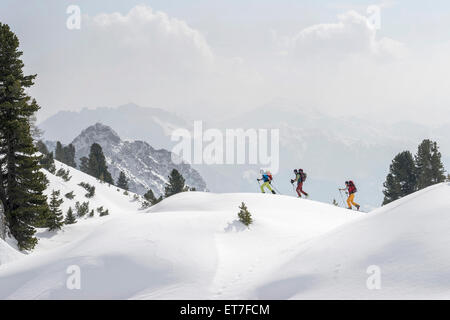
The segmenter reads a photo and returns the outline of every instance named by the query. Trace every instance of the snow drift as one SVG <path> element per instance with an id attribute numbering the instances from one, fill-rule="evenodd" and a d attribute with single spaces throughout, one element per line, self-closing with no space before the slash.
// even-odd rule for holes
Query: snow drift
<path id="1" fill-rule="evenodd" d="M 94 206 L 102 205 L 110 210 L 110 215 L 105 217 L 85 218 L 55 234 L 40 229 L 38 234 L 40 241 L 34 252 L 0 265 L 0 299 L 259 299 L 348 298 L 352 299 L 431 298 L 450 298 L 450 254 L 447 249 L 450 242 L 449 228 L 450 188 L 448 184 L 436 185 L 367 214 L 354 212 L 327 204 L 284 196 L 264 194 L 218 194 L 198 192 L 186 192 L 171 197 L 145 211 L 139 209 L 138 201 L 71 168 L 73 177 L 69 182 L 50 176 L 51 188 L 75 190 L 76 198 L 82 199 L 84 190 L 75 188 L 80 181 L 86 181 L 96 185 L 96 195 L 92 201 Z M 381 290 L 369 290 L 366 285 L 368 266 L 377 266 L 381 273 Z M 237 221 L 238 206 L 244 201 L 255 220 L 249 229 Z M 66 285 L 72 265 L 80 269 L 80 289 L 70 290 Z"/>

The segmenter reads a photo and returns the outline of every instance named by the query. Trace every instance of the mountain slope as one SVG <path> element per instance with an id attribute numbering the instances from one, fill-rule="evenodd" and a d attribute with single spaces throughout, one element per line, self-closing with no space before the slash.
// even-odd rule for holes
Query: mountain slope
<path id="1" fill-rule="evenodd" d="M 185 163 L 175 164 L 172 161 L 172 153 L 164 149 L 156 150 L 146 142 L 140 141 L 122 141 L 116 132 L 109 127 L 98 123 L 83 130 L 72 142 L 76 151 L 76 160 L 79 165 L 81 157 L 88 157 L 92 143 L 100 144 L 107 161 L 109 170 L 115 182 L 122 170 L 129 180 L 129 186 L 131 191 L 141 194 L 145 194 L 151 188 L 156 195 L 164 194 L 164 187 L 172 169 L 176 169 L 182 174 L 186 181 L 186 184 L 200 191 L 206 190 L 206 185 L 201 176 L 190 165 Z"/>
<path id="2" fill-rule="evenodd" d="M 365 219 L 356 221 L 302 246 L 300 253 L 288 263 L 282 266 L 275 272 L 278 276 L 262 285 L 254 291 L 254 296 L 261 299 L 281 298 L 288 299 L 450 299 L 450 254 L 448 248 L 450 244 L 450 184 L 445 183 L 430 187 L 374 211 Z M 366 283 L 369 277 L 367 270 L 371 266 L 375 266 L 381 272 L 381 290 L 368 290 Z"/>
<path id="3" fill-rule="evenodd" d="M 217 194 L 198 192 L 188 192 L 175 195 L 144 211 L 137 209 L 138 203 L 107 185 L 93 180 L 87 181 L 95 185 L 98 191 L 95 206 L 102 204 L 111 209 L 111 216 L 80 219 L 76 225 L 65 226 L 63 231 L 52 233 L 40 230 L 38 247 L 33 253 L 0 265 L 0 299 L 7 299 L 213 299 L 343 299 L 450 298 L 450 255 L 448 248 L 450 241 L 450 184 L 445 183 L 433 186 L 392 203 L 369 214 L 361 213 L 313 201 L 284 196 L 254 193 Z M 75 189 L 78 182 L 90 178 L 72 169 L 73 180 L 66 182 L 57 177 L 51 178 L 51 188 Z M 71 290 L 66 288 L 68 266 L 78 266 L 81 272 L 81 290 Z M 366 271 L 369 266 L 377 266 L 381 271 L 381 290 L 368 290 L 366 284 L 369 275 Z M 249 230 L 237 221 L 238 204 L 246 202 L 254 220 Z M 76 190 L 77 198 L 83 198 L 82 190 Z"/>
<path id="4" fill-rule="evenodd" d="M 114 298 L 120 299 L 199 298 L 219 298 L 229 290 L 254 285 L 269 275 L 272 269 L 288 260 L 290 254 L 286 254 L 300 243 L 329 231 L 340 225 L 358 218 L 359 214 L 328 205 L 289 197 L 257 194 L 216 194 L 196 192 L 182 193 L 169 198 L 146 211 L 132 210 L 137 204 L 111 187 L 88 180 L 98 188 L 97 197 L 105 202 L 105 207 L 112 208 L 110 216 L 83 219 L 55 234 L 41 230 L 38 234 L 40 241 L 34 253 L 0 267 L 0 299 L 23 299 Z M 241 201 L 245 201 L 256 220 L 249 231 L 236 221 L 238 208 Z M 71 265 L 79 266 L 81 271 L 81 290 L 68 290 L 65 285 L 67 277 L 66 270 Z M 74 189 L 79 180 L 87 180 L 85 175 L 72 169 L 73 180 L 66 182 L 57 177 L 51 180 L 51 188 Z M 124 210 L 119 210 L 119 202 L 123 202 Z"/>

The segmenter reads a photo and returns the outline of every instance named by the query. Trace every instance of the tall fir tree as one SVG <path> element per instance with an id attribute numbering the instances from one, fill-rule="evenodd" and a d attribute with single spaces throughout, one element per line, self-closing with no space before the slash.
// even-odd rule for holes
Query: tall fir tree
<path id="1" fill-rule="evenodd" d="M 432 148 L 431 162 L 432 168 L 432 180 L 433 184 L 441 183 L 446 181 L 446 171 L 442 162 L 441 157 L 442 157 L 438 147 L 437 142 L 434 142 Z"/>
<path id="2" fill-rule="evenodd" d="M 55 152 L 55 159 L 69 166 L 76 168 L 75 155 L 75 148 L 71 143 L 67 146 L 63 146 L 58 140 L 56 145 Z"/>
<path id="3" fill-rule="evenodd" d="M 46 225 L 49 229 L 50 231 L 62 229 L 61 228 L 63 225 L 63 221 L 64 219 L 62 209 L 61 211 L 60 207 L 63 202 L 63 199 L 59 198 L 60 194 L 60 191 L 58 191 L 52 190 L 49 206 L 49 210 L 47 218 Z"/>
<path id="4" fill-rule="evenodd" d="M 121 171 L 119 175 L 118 179 L 116 183 L 116 186 L 123 189 L 128 191 L 129 189 L 128 180 L 124 173 Z"/>
<path id="5" fill-rule="evenodd" d="M 391 163 L 389 172 L 383 185 L 385 189 L 383 191 L 384 196 L 383 205 L 384 205 L 401 198 L 416 191 L 417 185 L 416 169 L 413 156 L 410 151 L 404 151 L 395 156 Z"/>
<path id="6" fill-rule="evenodd" d="M 104 154 L 100 145 L 94 142 L 91 146 L 87 166 L 87 173 L 94 177 L 111 184 L 114 184 L 112 177 L 108 170 L 108 168 Z"/>
<path id="7" fill-rule="evenodd" d="M 419 146 L 415 159 L 417 174 L 417 187 L 419 190 L 427 187 L 437 183 L 445 181 L 444 168 L 441 161 L 441 155 L 437 143 L 432 141 L 428 139 L 424 139 Z"/>
<path id="8" fill-rule="evenodd" d="M 88 165 L 89 159 L 86 157 L 81 157 L 80 160 L 80 170 L 85 173 L 88 173 L 89 170 Z"/>
<path id="9" fill-rule="evenodd" d="M 65 163 L 65 155 L 63 147 L 59 140 L 56 144 L 55 152 L 54 156 L 55 160 Z"/>
<path id="10" fill-rule="evenodd" d="M 4 206 L 6 219 L 9 231 L 16 239 L 21 250 L 31 250 L 38 241 L 34 236 L 35 230 L 32 224 L 48 211 L 47 198 L 43 193 L 48 182 L 43 173 L 39 171 L 40 167 L 39 163 L 40 157 L 35 154 L 37 150 L 33 143 L 30 120 L 40 108 L 34 99 L 32 100 L 26 93 L 26 89 L 32 86 L 36 75 L 24 75 L 23 70 L 24 64 L 21 59 L 22 53 L 19 49 L 19 41 L 17 37 L 10 29 L 8 25 L 0 23 L 0 199 Z"/>
<path id="11" fill-rule="evenodd" d="M 173 169 L 170 174 L 168 183 L 166 184 L 165 189 L 165 197 L 169 197 L 173 195 L 184 191 L 185 189 L 185 180 L 181 174 L 175 169 Z"/>
<path id="12" fill-rule="evenodd" d="M 71 167 L 76 168 L 75 155 L 75 148 L 72 144 L 68 144 L 70 145 L 64 147 L 63 149 L 65 162 L 64 163 Z"/>

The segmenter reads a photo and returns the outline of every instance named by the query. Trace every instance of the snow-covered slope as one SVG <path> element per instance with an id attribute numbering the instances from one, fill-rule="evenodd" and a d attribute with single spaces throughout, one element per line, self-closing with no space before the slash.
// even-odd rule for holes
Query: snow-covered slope
<path id="1" fill-rule="evenodd" d="M 172 169 L 177 169 L 183 176 L 186 180 L 186 184 L 200 191 L 206 191 L 206 185 L 199 173 L 186 163 L 176 164 L 172 162 L 172 153 L 163 149 L 157 150 L 144 141 L 123 141 L 111 127 L 98 123 L 83 130 L 72 142 L 76 151 L 76 159 L 78 164 L 80 158 L 89 155 L 91 145 L 96 142 L 101 146 L 107 162 L 109 170 L 115 182 L 122 170 L 129 180 L 129 189 L 140 194 L 144 194 L 151 188 L 156 195 L 160 195 L 164 193 L 164 186 Z"/>
<path id="2" fill-rule="evenodd" d="M 450 298 L 450 292 L 449 213 L 450 205 L 450 185 L 442 184 L 426 189 L 368 214 L 348 210 L 317 202 L 285 196 L 247 193 L 221 194 L 190 192 L 175 195 L 144 211 L 136 209 L 136 203 L 107 186 L 94 182 L 98 188 L 97 195 L 111 211 L 111 216 L 84 219 L 56 234 L 41 231 L 39 245 L 33 253 L 0 266 L 0 299 L 93 299 L 97 298 L 132 299 L 259 299 L 345 298 L 359 299 L 372 298 Z M 381 271 L 381 290 L 368 290 L 366 286 L 368 266 L 377 265 Z M 67 290 L 66 282 L 70 275 L 66 272 L 70 266 L 80 267 L 81 290 Z M 244 200 L 254 220 L 249 230 L 237 221 L 238 207 Z M 68 190 L 73 187 L 71 182 L 61 182 Z M 82 173 L 73 173 L 73 179 Z"/>
<path id="3" fill-rule="evenodd" d="M 13 248 L 6 242 L 4 240 L 0 239 L 0 265 L 8 263 L 21 257 L 23 255 L 22 254 Z"/>
<path id="4" fill-rule="evenodd" d="M 342 227 L 320 238 L 303 245 L 296 256 L 276 271 L 277 276 L 261 285 L 254 293 L 253 297 L 264 299 L 307 299 L 312 298 L 329 299 L 450 299 L 450 184 L 443 183 L 418 192 L 372 212 L 368 217 Z M 380 275 L 380 290 L 368 290 L 366 283 L 371 275 L 375 275 L 374 270 Z"/>

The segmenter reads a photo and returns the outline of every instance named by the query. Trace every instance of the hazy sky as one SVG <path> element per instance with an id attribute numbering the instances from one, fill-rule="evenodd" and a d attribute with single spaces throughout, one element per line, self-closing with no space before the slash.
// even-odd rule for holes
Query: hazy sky
<path id="1" fill-rule="evenodd" d="M 61 110 L 76 110 L 85 107 L 112 106 L 133 102 L 143 106 L 159 107 L 199 119 L 228 116 L 285 98 L 299 106 L 313 107 L 330 114 L 368 116 L 378 120 L 393 121 L 404 119 L 427 123 L 445 122 L 450 115 L 450 58 L 450 3 L 446 1 L 378 1 L 222 0 L 163 0 L 159 1 L 91 0 L 80 1 L 46 0 L 1 0 L 0 5 L 0 22 L 9 24 L 20 39 L 27 73 L 38 73 L 36 85 L 30 92 L 42 107 L 38 119 L 43 119 Z M 72 4 L 78 5 L 82 14 L 80 31 L 66 28 L 67 7 Z M 373 4 L 380 8 L 379 21 L 375 12 L 366 10 Z"/>

